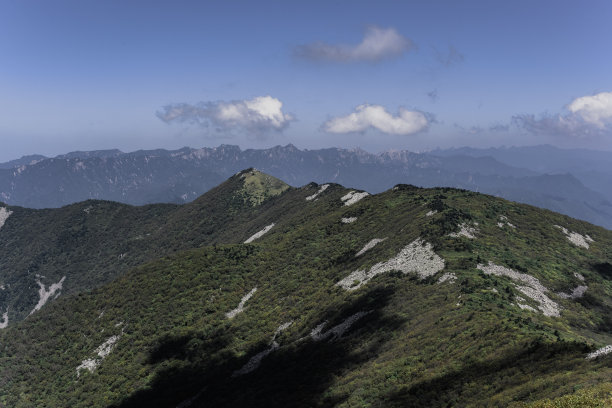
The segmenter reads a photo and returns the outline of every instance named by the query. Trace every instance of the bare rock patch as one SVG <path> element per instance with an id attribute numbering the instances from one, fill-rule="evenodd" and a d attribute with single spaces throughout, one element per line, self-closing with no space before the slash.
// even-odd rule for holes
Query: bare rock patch
<path id="1" fill-rule="evenodd" d="M 387 261 L 378 263 L 371 267 L 369 271 L 359 270 L 353 272 L 345 278 L 335 284 L 347 290 L 355 290 L 364 285 L 377 275 L 395 270 L 400 271 L 405 274 L 412 272 L 416 273 L 421 279 L 431 276 L 443 269 L 445 264 L 443 259 L 434 252 L 430 243 L 425 242 L 419 238 L 406 246 L 394 257 Z"/>
<path id="2" fill-rule="evenodd" d="M 588 354 L 586 358 L 590 360 L 598 358 L 598 357 L 606 355 L 612 353 L 612 345 L 608 345 L 606 346 Z"/>
<path id="3" fill-rule="evenodd" d="M 590 244 L 595 241 L 588 235 L 583 235 L 576 232 L 570 231 L 566 228 L 558 225 L 553 225 L 562 231 L 570 242 L 575 245 L 589 250 Z"/>
<path id="4" fill-rule="evenodd" d="M 321 185 L 318 191 L 312 195 L 306 197 L 306 201 L 310 201 L 314 200 L 329 187 L 329 184 L 323 184 L 325 185 Z"/>
<path id="5" fill-rule="evenodd" d="M 6 311 L 7 312 L 4 312 L 2 316 L 2 320 L 0 320 L 0 329 L 3 329 L 7 327 L 9 322 L 8 313 L 8 307 Z"/>
<path id="6" fill-rule="evenodd" d="M 96 355 L 94 358 L 83 360 L 81 364 L 76 368 L 77 376 L 78 377 L 80 376 L 80 372 L 85 369 L 92 372 L 97 368 L 104 358 L 108 356 L 116 345 L 117 341 L 121 338 L 122 334 L 116 335 L 110 337 L 95 350 Z"/>
<path id="7" fill-rule="evenodd" d="M 252 297 L 257 290 L 257 286 L 250 291 L 250 292 L 243 296 L 238 306 L 234 309 L 226 313 L 226 317 L 229 319 L 233 318 L 240 313 L 244 311 L 244 306 L 247 301 Z"/>
<path id="8" fill-rule="evenodd" d="M 345 195 L 345 196 L 341 197 L 341 201 L 344 202 L 345 206 L 349 206 L 356 203 L 362 199 L 369 195 L 370 194 L 366 192 L 362 192 L 350 191 L 350 192 Z"/>
<path id="9" fill-rule="evenodd" d="M 455 274 L 451 272 L 443 274 L 438 280 L 437 283 L 440 284 L 446 282 L 450 283 L 454 283 L 455 282 L 457 278 Z"/>
<path id="10" fill-rule="evenodd" d="M 250 243 L 257 239 L 261 237 L 272 229 L 275 225 L 275 223 L 272 223 L 261 230 L 254 234 L 246 240 L 245 239 L 244 243 Z"/>
<path id="11" fill-rule="evenodd" d="M 388 238 L 386 237 L 384 238 L 375 238 L 371 240 L 367 243 L 364 246 L 361 250 L 357 252 L 355 256 L 357 257 L 362 255 L 366 252 L 371 249 L 379 243 L 383 242 Z"/>
<path id="12" fill-rule="evenodd" d="M 66 277 L 64 275 L 59 282 L 51 284 L 47 289 L 44 284 L 40 280 L 38 276 L 36 281 L 39 286 L 39 300 L 37 304 L 34 308 L 29 314 L 30 315 L 37 311 L 41 309 L 53 295 L 57 292 L 61 291 L 64 281 Z"/>
<path id="13" fill-rule="evenodd" d="M 557 293 L 558 296 L 565 299 L 575 299 L 583 297 L 586 292 L 588 288 L 588 286 L 580 285 L 573 289 L 571 293 L 568 294 L 563 292 Z"/>
<path id="14" fill-rule="evenodd" d="M 279 326 L 275 332 L 268 348 L 258 353 L 251 358 L 243 367 L 233 372 L 232 377 L 236 377 L 250 373 L 256 370 L 260 365 L 264 358 L 279 348 L 280 344 L 276 341 L 276 337 L 284 330 L 291 326 L 293 322 L 290 321 Z"/>
<path id="15" fill-rule="evenodd" d="M 7 220 L 13 212 L 9 210 L 5 207 L 1 207 L 3 208 L 0 208 L 0 229 L 2 228 Z"/>
<path id="16" fill-rule="evenodd" d="M 514 270 L 489 262 L 489 265 L 479 264 L 476 266 L 486 274 L 509 277 L 511 279 L 525 284 L 524 286 L 515 284 L 515 287 L 526 296 L 539 304 L 538 308 L 545 316 L 560 317 L 559 306 L 547 296 L 548 289 L 541 284 L 538 279 L 530 275 L 518 272 Z"/>
<path id="17" fill-rule="evenodd" d="M 506 226 L 507 226 L 514 229 L 516 228 L 516 226 L 509 222 L 507 217 L 502 215 L 501 215 L 497 224 L 498 227 L 503 228 Z"/>
<path id="18" fill-rule="evenodd" d="M 325 332 L 323 332 L 323 328 L 326 326 L 327 322 L 323 322 L 313 329 L 310 334 L 310 338 L 314 341 L 335 340 L 342 338 L 345 332 L 349 330 L 352 325 L 360 319 L 369 314 L 373 312 L 371 311 L 363 312 L 358 312 L 350 316 L 341 323 L 333 327 Z"/>
<path id="19" fill-rule="evenodd" d="M 480 231 L 476 228 L 478 225 L 478 223 L 473 223 L 475 224 L 471 225 L 467 223 L 463 223 L 459 225 L 460 230 L 457 232 L 450 233 L 449 236 L 455 238 L 464 237 L 470 239 L 476 239 L 476 234 Z"/>

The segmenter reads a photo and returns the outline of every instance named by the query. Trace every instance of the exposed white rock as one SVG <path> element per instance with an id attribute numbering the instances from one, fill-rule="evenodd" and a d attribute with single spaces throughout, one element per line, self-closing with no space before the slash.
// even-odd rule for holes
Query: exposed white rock
<path id="1" fill-rule="evenodd" d="M 278 334 L 282 331 L 288 328 L 294 322 L 288 322 L 278 327 L 274 335 L 270 344 L 269 348 L 258 353 L 254 356 L 241 368 L 233 372 L 232 377 L 236 377 L 242 375 L 247 374 L 257 369 L 260 365 L 263 359 L 271 353 L 278 349 L 280 346 L 275 340 Z"/>
<path id="2" fill-rule="evenodd" d="M 608 345 L 595 351 L 587 355 L 586 359 L 594 359 L 598 357 L 612 353 L 612 345 Z"/>
<path id="3" fill-rule="evenodd" d="M 434 215 L 439 211 L 436 210 L 431 210 L 427 212 L 426 215 L 428 217 L 430 217 Z"/>
<path id="4" fill-rule="evenodd" d="M 439 283 L 439 284 L 447 281 L 450 283 L 454 283 L 457 278 L 455 274 L 451 272 L 443 274 L 438 280 L 437 283 Z"/>
<path id="5" fill-rule="evenodd" d="M 365 197 L 369 195 L 369 193 L 365 192 L 361 192 L 351 191 L 342 197 L 341 196 L 341 201 L 343 201 L 346 206 L 349 206 L 356 203 Z"/>
<path id="6" fill-rule="evenodd" d="M 272 229 L 275 225 L 275 223 L 271 223 L 273 224 L 268 225 L 258 232 L 254 234 L 245 241 L 243 242 L 246 243 L 250 243 L 257 239 L 261 237 Z"/>
<path id="7" fill-rule="evenodd" d="M 505 267 L 488 262 L 490 263 L 488 265 L 478 264 L 477 268 L 481 270 L 486 274 L 490 274 L 498 276 L 505 276 L 517 281 L 522 282 L 528 286 L 515 285 L 516 288 L 525 295 L 540 304 L 538 308 L 544 315 L 557 317 L 560 316 L 559 307 L 556 303 L 546 296 L 547 289 L 540 283 L 538 279 L 530 275 L 521 273 Z"/>
<path id="8" fill-rule="evenodd" d="M 341 221 L 342 223 L 347 224 L 355 222 L 359 218 L 355 217 L 345 217 L 347 218 L 342 218 Z"/>
<path id="9" fill-rule="evenodd" d="M 532 312 L 537 313 L 538 311 L 532 307 L 528 305 L 517 300 L 517 305 L 520 309 L 532 311 Z"/>
<path id="10" fill-rule="evenodd" d="M 0 329 L 3 329 L 7 327 L 9 322 L 8 313 L 8 307 L 6 311 L 7 312 L 4 312 L 2 316 L 2 320 L 0 322 Z"/>
<path id="11" fill-rule="evenodd" d="M 371 240 L 367 243 L 365 245 L 361 250 L 357 252 L 355 256 L 357 257 L 362 255 L 367 251 L 371 249 L 379 243 L 383 242 L 388 238 L 386 237 L 384 238 L 375 238 Z"/>
<path id="12" fill-rule="evenodd" d="M 109 338 L 101 345 L 95 350 L 96 354 L 102 359 L 109 355 L 118 340 L 120 339 L 121 335 L 114 335 Z"/>
<path id="13" fill-rule="evenodd" d="M 582 281 L 584 281 L 585 280 L 584 276 L 581 274 L 577 272 L 574 272 L 573 276 Z"/>
<path id="14" fill-rule="evenodd" d="M 329 187 L 329 184 L 323 184 L 325 185 L 321 185 L 318 191 L 314 194 L 307 197 L 306 198 L 307 201 L 311 201 L 315 199 Z"/>
<path id="15" fill-rule="evenodd" d="M 76 368 L 77 376 L 78 378 L 80 375 L 80 371 L 86 369 L 91 372 L 92 372 L 97 368 L 104 358 L 108 356 L 111 352 L 118 340 L 121 338 L 122 334 L 118 335 L 114 335 L 109 338 L 95 350 L 96 357 L 89 359 L 83 360 L 81 364 Z"/>
<path id="16" fill-rule="evenodd" d="M 234 371 L 231 377 L 236 377 L 242 375 L 247 374 L 257 369 L 260 365 L 263 359 L 271 353 L 278 349 L 280 346 L 277 342 L 273 341 L 269 348 L 258 353 L 254 356 L 242 367 L 238 370 Z"/>
<path id="17" fill-rule="evenodd" d="M 415 272 L 422 279 L 435 274 L 444 268 L 444 260 L 432 251 L 432 244 L 424 242 L 422 239 L 417 239 L 405 247 L 394 257 L 385 262 L 378 263 L 371 267 L 369 271 L 359 270 L 353 272 L 345 278 L 335 284 L 347 290 L 356 290 L 377 275 L 395 270 L 400 271 L 405 274 Z"/>
<path id="18" fill-rule="evenodd" d="M 5 207 L 1 207 L 3 208 L 0 208 L 0 229 L 3 227 L 6 221 L 13 212 L 9 210 Z"/>
<path id="19" fill-rule="evenodd" d="M 293 321 L 289 321 L 279 326 L 274 333 L 272 341 L 275 341 L 276 337 L 283 331 L 290 327 L 293 323 Z"/>
<path id="20" fill-rule="evenodd" d="M 564 227 L 557 225 L 553 226 L 561 230 L 565 234 L 567 239 L 573 244 L 580 247 L 587 249 L 590 247 L 589 242 L 591 243 L 595 241 L 588 235 L 582 235 L 576 232 L 570 231 Z"/>
<path id="21" fill-rule="evenodd" d="M 479 231 L 475 226 L 479 225 L 476 223 L 472 224 L 474 225 L 470 225 L 466 223 L 463 223 L 459 225 L 460 231 L 458 232 L 450 233 L 449 236 L 455 238 L 461 237 L 462 236 L 471 239 L 475 239 L 476 235 Z"/>
<path id="22" fill-rule="evenodd" d="M 87 360 L 83 360 L 81 364 L 76 368 L 77 373 L 77 377 L 80 377 L 80 374 L 81 370 L 87 369 L 88 371 L 92 372 L 96 369 L 100 362 L 96 359 L 85 359 Z"/>
<path id="23" fill-rule="evenodd" d="M 573 292 L 569 294 L 561 292 L 556 294 L 560 297 L 567 299 L 575 299 L 583 297 L 588 288 L 587 286 L 581 286 L 578 286 L 571 291 Z"/>
<path id="24" fill-rule="evenodd" d="M 59 282 L 52 284 L 47 288 L 45 286 L 38 277 L 36 281 L 39 286 L 39 300 L 37 304 L 34 308 L 29 314 L 30 315 L 39 310 L 43 307 L 46 303 L 56 292 L 61 291 L 64 281 L 66 277 L 64 275 Z"/>
<path id="25" fill-rule="evenodd" d="M 498 227 L 503 228 L 506 226 L 510 227 L 514 229 L 516 228 L 513 224 L 509 222 L 507 217 L 502 215 L 502 216 L 499 217 L 499 221 L 497 224 Z"/>
<path id="26" fill-rule="evenodd" d="M 323 322 L 313 329 L 310 334 L 311 339 L 315 341 L 321 341 L 329 339 L 334 340 L 340 339 L 346 331 L 348 331 L 353 324 L 363 317 L 373 312 L 371 310 L 366 312 L 358 312 L 350 316 L 341 323 L 335 326 L 324 333 L 322 331 L 325 326 L 328 322 Z"/>
<path id="27" fill-rule="evenodd" d="M 244 296 L 242 298 L 238 306 L 234 309 L 226 313 L 226 317 L 230 319 L 234 317 L 238 314 L 244 311 L 244 306 L 247 301 L 252 297 L 257 290 L 256 286 L 248 293 Z"/>

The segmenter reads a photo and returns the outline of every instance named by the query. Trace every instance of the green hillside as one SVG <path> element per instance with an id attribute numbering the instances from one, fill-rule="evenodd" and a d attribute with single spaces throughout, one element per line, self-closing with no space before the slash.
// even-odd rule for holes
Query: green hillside
<path id="1" fill-rule="evenodd" d="M 589 358 L 589 354 L 612 343 L 612 232 L 552 212 L 462 190 L 423 189 L 402 185 L 370 197 L 333 184 L 292 189 L 268 181 L 261 173 L 249 171 L 238 175 L 192 204 L 179 207 L 120 207 L 125 211 L 159 211 L 153 220 L 143 215 L 137 233 L 129 232 L 130 220 L 125 219 L 125 234 L 151 234 L 149 252 L 138 260 L 160 258 L 112 276 L 117 278 L 91 291 L 63 295 L 20 323 L 0 331 L 0 405 L 10 407 L 284 407 L 611 406 L 612 353 Z M 16 208 L 0 234 L 15 228 Z"/>
<path id="2" fill-rule="evenodd" d="M 108 282 L 130 269 L 147 261 L 181 250 L 198 247 L 215 242 L 235 243 L 242 242 L 256 211 L 255 206 L 290 187 L 279 180 L 254 170 L 245 170 L 191 203 L 182 206 L 165 204 L 137 207 L 106 201 L 91 200 L 57 209 L 35 210 L 16 207 L 3 207 L 10 214 L 0 229 L 0 299 L 0 315 L 7 311 L 9 323 L 21 320 L 33 311 L 40 299 L 41 286 L 47 292 L 52 291 L 52 285 L 62 282 L 61 288 L 52 293 L 50 300 L 59 295 L 69 295 L 92 289 Z"/>

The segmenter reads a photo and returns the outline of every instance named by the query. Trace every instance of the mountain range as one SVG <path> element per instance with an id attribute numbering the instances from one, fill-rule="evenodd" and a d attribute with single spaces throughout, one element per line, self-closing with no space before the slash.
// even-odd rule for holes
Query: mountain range
<path id="1" fill-rule="evenodd" d="M 30 209 L 13 206 L 0 206 L 0 324 L 0 405 L 14 407 L 327 407 L 570 406 L 606 407 L 612 402 L 612 231 L 553 212 L 475 192 L 450 188 L 421 188 L 401 183 L 375 195 L 333 183 L 309 183 L 297 188 L 257 170 L 242 170 L 190 203 L 135 206 L 93 199 L 55 209 Z"/>
<path id="2" fill-rule="evenodd" d="M 404 151 L 391 151 L 375 154 L 358 149 L 338 149 L 301 150 L 292 145 L 261 149 L 241 150 L 238 146 L 222 145 L 216 148 L 188 148 L 172 151 L 162 149 L 124 153 L 117 150 L 74 152 L 52 158 L 34 155 L 0 165 L 0 200 L 7 204 L 33 208 L 59 207 L 88 199 L 110 200 L 135 205 L 142 205 L 160 202 L 171 203 L 185 203 L 193 200 L 242 169 L 255 167 L 296 187 L 312 182 L 334 182 L 375 193 L 384 191 L 399 183 L 428 187 L 455 187 L 489 194 L 545 208 L 612 229 L 612 153 L 583 150 L 563 150 L 548 146 L 490 149 L 453 149 L 419 153 Z"/>

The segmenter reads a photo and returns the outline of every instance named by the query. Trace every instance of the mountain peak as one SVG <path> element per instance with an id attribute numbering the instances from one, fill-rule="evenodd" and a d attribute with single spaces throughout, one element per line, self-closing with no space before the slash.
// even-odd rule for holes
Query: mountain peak
<path id="1" fill-rule="evenodd" d="M 268 198 L 279 195 L 283 192 L 290 188 L 290 186 L 279 179 L 262 172 L 254 168 L 250 168 L 237 173 L 236 175 L 242 182 L 242 187 L 240 191 L 244 196 L 245 200 L 249 201 L 253 205 L 257 205 L 259 204 Z"/>

